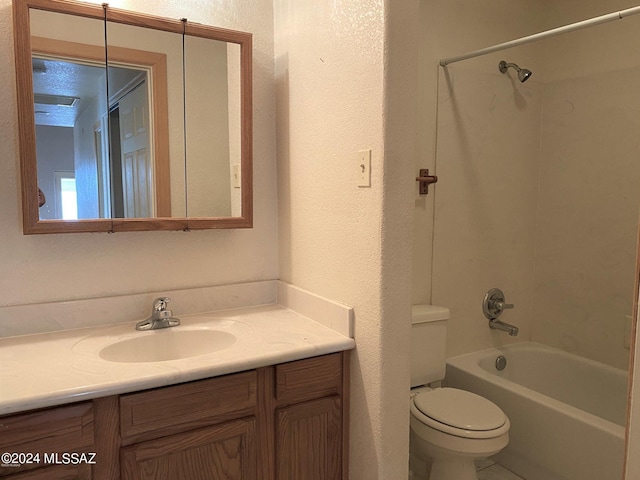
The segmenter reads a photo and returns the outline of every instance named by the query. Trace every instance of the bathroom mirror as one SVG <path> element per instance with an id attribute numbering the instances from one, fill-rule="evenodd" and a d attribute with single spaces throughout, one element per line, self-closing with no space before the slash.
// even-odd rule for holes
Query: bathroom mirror
<path id="1" fill-rule="evenodd" d="M 251 34 L 133 13 L 102 6 L 63 1 L 17 0 L 14 4 L 14 16 L 24 234 L 45 233 L 223 228 L 252 227 Z"/>

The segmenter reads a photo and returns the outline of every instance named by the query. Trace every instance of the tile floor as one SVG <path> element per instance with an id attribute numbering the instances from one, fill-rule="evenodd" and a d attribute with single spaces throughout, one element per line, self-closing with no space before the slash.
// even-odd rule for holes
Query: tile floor
<path id="1" fill-rule="evenodd" d="M 490 458 L 484 458 L 476 461 L 476 468 L 478 476 L 478 480 L 527 480 L 510 471 L 498 464 Z M 424 477 L 421 477 L 410 471 L 409 480 L 424 480 Z"/>
<path id="2" fill-rule="evenodd" d="M 479 480 L 526 480 L 515 474 L 488 458 L 487 458 L 476 461 L 476 466 Z"/>

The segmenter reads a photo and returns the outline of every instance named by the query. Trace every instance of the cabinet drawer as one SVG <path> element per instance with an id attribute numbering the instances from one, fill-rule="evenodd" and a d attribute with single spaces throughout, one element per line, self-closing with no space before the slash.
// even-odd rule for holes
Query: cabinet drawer
<path id="1" fill-rule="evenodd" d="M 43 466 L 43 455 L 52 453 L 77 452 L 89 452 L 94 443 L 94 421 L 93 406 L 91 402 L 83 402 L 74 405 L 40 410 L 33 412 L 0 417 L 0 452 L 7 452 L 40 454 L 40 462 L 27 464 L 20 467 L 0 467 L 0 476 L 11 474 L 26 470 Z"/>
<path id="2" fill-rule="evenodd" d="M 278 404 L 293 403 L 341 393 L 342 377 L 342 353 L 337 353 L 276 365 L 276 397 Z"/>
<path id="3" fill-rule="evenodd" d="M 121 433 L 123 440 L 151 438 L 176 432 L 213 424 L 254 414 L 256 406 L 256 371 L 231 375 L 151 390 L 139 393 L 120 396 L 120 411 Z"/>

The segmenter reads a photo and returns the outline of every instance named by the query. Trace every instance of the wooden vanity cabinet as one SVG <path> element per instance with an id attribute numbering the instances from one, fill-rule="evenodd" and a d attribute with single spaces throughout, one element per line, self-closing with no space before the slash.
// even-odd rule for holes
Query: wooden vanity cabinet
<path id="1" fill-rule="evenodd" d="M 17 480 L 255 480 L 347 480 L 348 416 L 348 352 L 340 352 L 229 375 L 143 391 L 29 413 L 0 417 L 0 451 L 28 452 L 38 448 L 63 452 L 96 452 L 96 463 L 92 465 L 40 465 L 17 469 L 13 467 L 0 468 L 0 479 Z"/>

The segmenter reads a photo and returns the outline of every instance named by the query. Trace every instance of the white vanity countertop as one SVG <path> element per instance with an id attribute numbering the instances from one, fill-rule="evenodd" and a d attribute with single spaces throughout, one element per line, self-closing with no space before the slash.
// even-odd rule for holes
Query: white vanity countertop
<path id="1" fill-rule="evenodd" d="M 231 309 L 204 314 L 178 316 L 181 320 L 181 326 L 146 332 L 135 332 L 135 322 L 113 325 L 0 339 L 0 415 L 179 383 L 241 371 L 351 349 L 355 346 L 354 340 L 280 305 L 271 305 Z M 122 340 L 140 335 L 165 335 L 181 329 L 195 329 L 199 328 L 224 329 L 236 335 L 236 342 L 225 349 L 189 358 L 145 363 L 120 363 L 102 359 L 98 353 L 104 347 Z"/>

